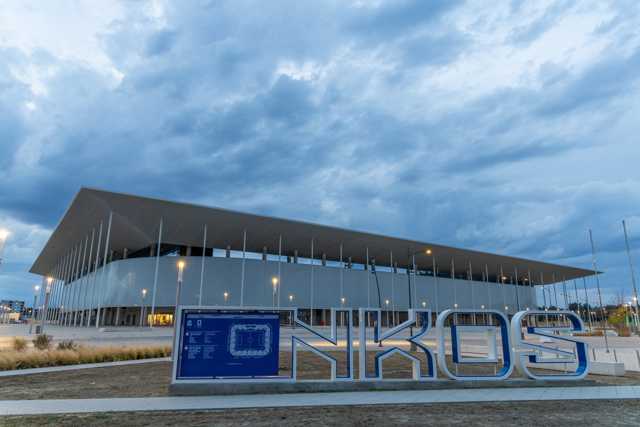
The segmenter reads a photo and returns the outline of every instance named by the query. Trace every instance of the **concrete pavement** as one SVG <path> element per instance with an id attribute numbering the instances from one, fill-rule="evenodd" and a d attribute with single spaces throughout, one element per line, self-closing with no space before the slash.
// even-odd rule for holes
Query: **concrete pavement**
<path id="1" fill-rule="evenodd" d="M 579 387 L 494 388 L 482 389 L 358 392 L 282 394 L 260 395 L 213 396 L 177 397 L 123 398 L 55 400 L 34 400 L 0 401 L 0 415 L 25 415 L 112 412 L 145 411 L 173 411 L 281 407 L 373 405 L 394 404 L 418 404 L 441 403 L 524 401 L 551 400 L 569 400 L 640 399 L 640 386 L 586 386 Z"/>

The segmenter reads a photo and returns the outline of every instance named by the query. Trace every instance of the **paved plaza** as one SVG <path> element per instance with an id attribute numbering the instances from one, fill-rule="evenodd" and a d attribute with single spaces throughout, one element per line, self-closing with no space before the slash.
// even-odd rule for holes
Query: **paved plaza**
<path id="1" fill-rule="evenodd" d="M 363 405 L 415 404 L 526 401 L 575 400 L 605 400 L 640 399 L 640 386 L 594 386 L 590 387 L 544 387 L 508 389 L 495 388 L 487 389 L 399 391 L 283 394 L 257 395 L 130 398 L 36 400 L 0 401 L 0 415 L 26 415 L 145 411 L 171 411 L 289 407 L 317 407 Z"/>

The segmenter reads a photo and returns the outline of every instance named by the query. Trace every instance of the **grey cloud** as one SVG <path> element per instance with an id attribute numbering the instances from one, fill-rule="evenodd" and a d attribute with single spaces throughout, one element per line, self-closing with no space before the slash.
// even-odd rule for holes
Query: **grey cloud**
<path id="1" fill-rule="evenodd" d="M 624 96 L 640 77 L 638 70 L 640 66 L 640 50 L 636 50 L 630 57 L 620 57 L 606 58 L 602 61 L 590 67 L 573 80 L 566 80 L 561 83 L 556 83 L 546 88 L 552 93 L 537 109 L 538 113 L 544 115 L 562 115 L 577 109 L 589 108 L 594 109 L 601 108 L 611 100 L 619 96 Z"/>
<path id="2" fill-rule="evenodd" d="M 442 0 L 424 2 L 417 0 L 402 0 L 400 1 L 387 1 L 374 8 L 364 8 L 352 17 L 349 27 L 364 38 L 379 41 L 406 35 L 418 27 L 432 24 L 448 12 L 459 6 L 462 2 Z"/>
<path id="3" fill-rule="evenodd" d="M 586 71 L 577 74 L 557 64 L 547 64 L 538 71 L 542 86 L 503 87 L 462 104 L 409 89 L 424 77 L 422 68 L 435 77 L 468 49 L 478 48 L 475 37 L 446 24 L 449 12 L 462 10 L 457 2 L 384 2 L 377 8 L 345 7 L 338 2 L 281 2 L 257 7 L 252 2 L 170 3 L 166 17 L 167 31 L 152 25 L 135 4 L 127 6 L 130 20 L 114 24 L 101 39 L 112 62 L 125 77 L 115 89 L 110 79 L 81 64 L 40 54 L 37 59 L 17 52 L 0 60 L 0 124 L 1 151 L 0 214 L 51 229 L 75 192 L 82 185 L 211 204 L 333 224 L 425 240 L 538 258 L 554 249 L 559 261 L 574 260 L 588 266 L 588 248 L 583 237 L 587 227 L 595 228 L 603 257 L 621 251 L 618 239 L 605 233 L 625 215 L 637 215 L 638 194 L 633 189 L 640 179 L 635 170 L 628 170 L 629 186 L 587 182 L 583 186 L 567 183 L 576 164 L 594 147 L 617 125 L 616 112 L 634 101 L 639 54 L 604 53 Z M 29 90 L 6 71 L 8 65 L 38 60 L 59 71 L 46 81 L 48 96 L 38 98 L 38 108 L 26 120 L 15 107 L 30 98 Z M 39 158 L 30 166 L 7 154 L 25 146 L 29 137 L 37 140 Z M 312 72 L 300 79 L 282 72 L 282 64 L 307 64 Z M 427 115 L 415 105 L 443 106 L 440 112 Z M 548 164 L 564 159 L 568 162 L 552 173 Z M 549 15 L 546 25 L 558 25 Z M 609 267 L 618 269 L 611 255 Z M 593 121 L 594 109 L 602 119 Z M 405 99 L 391 99 L 401 92 Z"/>
<path id="4" fill-rule="evenodd" d="M 469 42 L 468 38 L 458 32 L 452 32 L 448 34 L 438 35 L 423 35 L 412 38 L 401 44 L 399 47 L 403 52 L 403 63 L 405 66 L 414 65 L 440 65 L 452 62 L 467 47 Z"/>
<path id="5" fill-rule="evenodd" d="M 530 24 L 517 27 L 511 32 L 509 39 L 513 43 L 521 45 L 527 45 L 533 42 L 537 39 L 553 26 L 556 22 L 564 16 L 568 10 L 574 6 L 575 0 L 566 0 L 553 3 L 545 9 L 542 15 L 533 20 Z"/>
<path id="6" fill-rule="evenodd" d="M 170 50 L 174 43 L 177 36 L 177 32 L 168 30 L 163 30 L 151 35 L 151 36 L 147 41 L 145 52 L 147 55 L 152 56 L 164 54 Z"/>

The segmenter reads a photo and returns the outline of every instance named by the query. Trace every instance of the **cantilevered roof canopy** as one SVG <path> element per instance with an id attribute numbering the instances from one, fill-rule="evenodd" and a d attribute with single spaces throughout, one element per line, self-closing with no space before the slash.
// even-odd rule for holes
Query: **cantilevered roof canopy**
<path id="1" fill-rule="evenodd" d="M 452 258 L 458 272 L 465 271 L 470 262 L 476 277 L 487 265 L 490 276 L 500 275 L 501 267 L 504 275 L 511 277 L 517 269 L 519 277 L 526 277 L 530 271 L 533 283 L 539 284 L 541 273 L 545 282 L 568 280 L 594 274 L 590 270 L 433 244 L 315 224 L 170 201 L 86 188 L 82 188 L 77 194 L 62 219 L 31 268 L 30 272 L 41 275 L 51 275 L 59 262 L 70 250 L 81 242 L 103 223 L 106 235 L 106 224 L 111 211 L 113 215 L 109 247 L 120 254 L 126 247 L 130 253 L 154 244 L 157 240 L 160 219 L 163 218 L 163 243 L 197 247 L 202 247 L 204 223 L 208 229 L 207 247 L 242 249 L 244 229 L 247 233 L 247 251 L 261 253 L 266 245 L 269 254 L 277 253 L 279 235 L 283 240 L 283 254 L 292 254 L 295 249 L 300 257 L 311 258 L 311 241 L 314 240 L 314 256 L 317 260 L 322 252 L 331 260 L 338 260 L 340 243 L 342 243 L 344 257 L 351 257 L 354 263 L 366 264 L 366 249 L 378 265 L 390 265 L 390 252 L 400 267 L 407 267 L 410 261 L 410 254 L 419 253 L 415 258 L 419 268 L 429 269 L 434 256 L 440 271 L 449 271 Z M 432 256 L 424 254 L 427 249 L 431 250 Z"/>

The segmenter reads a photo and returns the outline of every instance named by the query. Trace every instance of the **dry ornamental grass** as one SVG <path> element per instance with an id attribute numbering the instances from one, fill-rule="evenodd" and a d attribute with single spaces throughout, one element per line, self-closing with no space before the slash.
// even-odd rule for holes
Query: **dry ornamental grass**
<path id="1" fill-rule="evenodd" d="M 171 352 L 171 346 L 140 346 L 136 347 L 78 347 L 74 349 L 54 350 L 6 351 L 0 352 L 0 370 L 8 370 L 33 368 L 79 364 L 134 360 L 169 356 Z"/>

